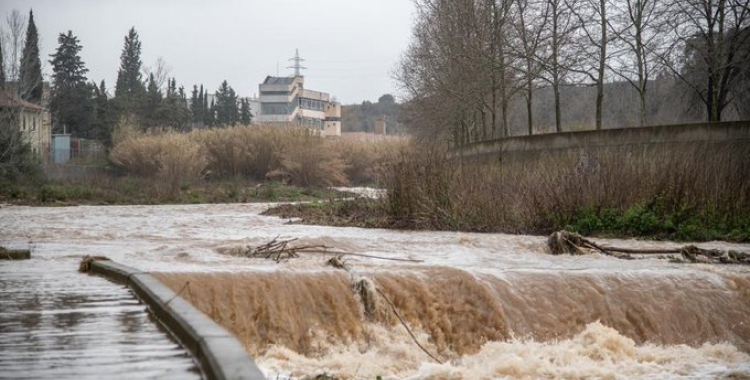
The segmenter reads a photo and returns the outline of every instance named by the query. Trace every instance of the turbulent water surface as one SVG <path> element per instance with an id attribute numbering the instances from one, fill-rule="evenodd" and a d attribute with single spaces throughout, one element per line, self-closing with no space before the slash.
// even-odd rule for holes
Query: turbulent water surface
<path id="1" fill-rule="evenodd" d="M 271 378 L 326 373 L 348 378 L 474 379 L 481 378 L 750 378 L 750 268 L 739 266 L 685 265 L 656 259 L 626 261 L 598 255 L 576 257 L 547 255 L 543 237 L 437 232 L 412 232 L 293 225 L 281 219 L 259 215 L 268 205 L 192 205 L 184 206 L 129 206 L 38 208 L 7 206 L 0 208 L 0 245 L 32 249 L 34 257 L 74 261 L 84 254 L 104 255 L 130 266 L 154 272 L 171 287 L 179 290 L 189 281 L 186 297 L 238 336 Z M 241 258 L 228 255 L 239 247 L 260 245 L 276 238 L 298 238 L 297 244 L 323 245 L 347 252 L 420 261 L 406 262 L 352 256 L 344 257 L 348 271 L 323 265 L 332 255 L 313 253 L 279 263 L 270 260 Z M 607 244 L 629 247 L 672 247 L 677 244 L 608 239 Z M 701 247 L 750 251 L 749 245 L 712 242 Z M 394 308 L 416 339 L 437 361 L 419 348 L 394 312 Z"/>

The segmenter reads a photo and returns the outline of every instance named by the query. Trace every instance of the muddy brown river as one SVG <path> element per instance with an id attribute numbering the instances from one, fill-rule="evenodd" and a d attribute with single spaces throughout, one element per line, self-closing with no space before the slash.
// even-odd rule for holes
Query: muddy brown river
<path id="1" fill-rule="evenodd" d="M 603 378 L 608 379 L 734 379 L 750 377 L 750 268 L 743 266 L 688 265 L 653 259 L 627 261 L 599 255 L 573 257 L 547 255 L 544 237 L 443 232 L 413 232 L 295 225 L 277 218 L 258 215 L 269 205 L 124 206 L 37 208 L 10 206 L 0 207 L 0 244 L 13 248 L 30 248 L 36 260 L 74 264 L 81 255 L 104 255 L 129 266 L 153 272 L 177 291 L 190 281 L 188 299 L 238 336 L 269 378 L 299 378 L 309 374 L 328 373 L 344 378 L 429 379 Z M 280 263 L 264 259 L 246 259 L 225 254 L 235 248 L 264 244 L 276 237 L 297 239 L 300 244 L 323 245 L 347 252 L 420 261 L 405 262 L 350 256 L 345 259 L 349 272 L 323 265 L 332 255 L 308 254 Z M 603 240 L 607 244 L 630 248 L 675 247 L 676 243 L 629 240 Z M 432 359 L 416 345 L 384 297 L 392 303 L 417 340 L 442 363 Z M 700 247 L 750 251 L 750 246 L 710 241 Z M 7 350 L 0 351 L 0 375 L 10 359 L 21 355 Z"/>

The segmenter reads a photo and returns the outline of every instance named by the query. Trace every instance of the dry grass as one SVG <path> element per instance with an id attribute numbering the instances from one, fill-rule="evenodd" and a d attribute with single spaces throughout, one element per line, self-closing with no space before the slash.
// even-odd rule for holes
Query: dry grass
<path id="1" fill-rule="evenodd" d="M 388 206 L 392 216 L 406 220 L 414 227 L 521 233 L 547 233 L 556 229 L 579 224 L 591 232 L 606 231 L 617 233 L 619 228 L 624 234 L 685 233 L 681 238 L 702 238 L 700 234 L 691 237 L 688 230 L 710 228 L 727 233 L 738 232 L 741 236 L 750 233 L 750 163 L 750 149 L 746 143 L 729 146 L 695 144 L 669 147 L 624 149 L 595 152 L 596 159 L 586 168 L 582 167 L 578 153 L 557 153 L 499 164 L 460 164 L 445 158 L 445 153 L 427 150 L 404 152 L 385 178 L 388 191 Z M 590 218 L 590 226 L 581 223 L 582 219 Z"/>
<path id="2" fill-rule="evenodd" d="M 141 133 L 128 126 L 120 126 L 114 137 L 114 146 L 110 154 L 110 162 L 128 174 L 163 181 L 172 191 L 179 186 L 191 184 L 202 177 L 221 180 L 239 178 L 259 181 L 282 178 L 295 185 L 307 187 L 339 186 L 351 184 L 375 184 L 378 180 L 378 174 L 396 147 L 404 144 L 404 139 L 388 139 L 373 141 L 361 141 L 341 139 L 326 139 L 307 129 L 291 126 L 241 126 L 229 128 L 196 131 L 186 134 L 175 132 Z"/>
<path id="3" fill-rule="evenodd" d="M 115 165 L 137 176 L 159 178 L 167 187 L 167 191 L 174 192 L 183 184 L 191 184 L 200 178 L 205 171 L 207 162 L 200 145 L 189 135 L 175 133 L 155 134 L 141 134 L 130 131 L 126 129 L 117 134 L 114 145 L 110 154 L 110 161 Z"/>

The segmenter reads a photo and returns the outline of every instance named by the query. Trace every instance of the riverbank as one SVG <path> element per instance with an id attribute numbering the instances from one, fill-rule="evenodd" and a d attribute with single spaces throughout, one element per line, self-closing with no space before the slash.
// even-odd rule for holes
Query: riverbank
<path id="1" fill-rule="evenodd" d="M 294 202 L 330 199 L 351 196 L 349 192 L 321 187 L 302 187 L 273 182 L 260 182 L 240 179 L 234 180 L 195 182 L 191 184 L 185 184 L 176 189 L 165 188 L 163 183 L 157 180 L 126 176 L 102 176 L 83 180 L 53 181 L 43 181 L 20 183 L 0 183 L 0 203 L 35 206 L 107 205 L 138 205 L 225 203 L 282 202 Z"/>
<path id="2" fill-rule="evenodd" d="M 345 227 L 378 228 L 409 230 L 457 231 L 466 232 L 502 233 L 545 236 L 562 229 L 590 236 L 609 238 L 635 238 L 651 240 L 680 241 L 704 241 L 721 240 L 731 242 L 750 242 L 750 220 L 736 224 L 716 222 L 716 216 L 699 214 L 680 219 L 673 215 L 663 215 L 652 205 L 638 204 L 623 211 L 615 209 L 604 210 L 586 209 L 567 217 L 524 226 L 511 224 L 500 224 L 490 225 L 482 222 L 468 223 L 452 223 L 448 217 L 444 219 L 424 215 L 411 217 L 396 217 L 388 210 L 388 199 L 357 198 L 352 200 L 339 200 L 319 201 L 301 204 L 282 204 L 266 210 L 263 215 L 276 216 L 300 224 Z"/>

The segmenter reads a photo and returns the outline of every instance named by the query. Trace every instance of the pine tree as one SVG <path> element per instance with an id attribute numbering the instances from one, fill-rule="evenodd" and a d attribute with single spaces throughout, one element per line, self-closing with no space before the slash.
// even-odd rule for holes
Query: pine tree
<path id="1" fill-rule="evenodd" d="M 33 19 L 33 11 L 30 11 L 25 43 L 22 53 L 19 78 L 19 86 L 18 88 L 20 97 L 24 100 L 36 103 L 40 103 L 42 98 L 43 84 L 43 80 L 41 70 L 41 62 L 39 54 L 38 39 L 38 32 Z"/>
<path id="2" fill-rule="evenodd" d="M 125 109 L 132 112 L 136 110 L 137 106 L 144 94 L 145 90 L 141 75 L 141 44 L 137 33 L 133 26 L 125 38 L 120 60 L 120 63 L 115 90 L 115 97 L 121 102 Z"/>
<path id="3" fill-rule="evenodd" d="M 241 99 L 240 122 L 244 125 L 248 125 L 252 122 L 252 118 L 253 116 L 250 109 L 249 100 L 247 99 Z"/>
<path id="4" fill-rule="evenodd" d="M 59 45 L 50 62 L 53 72 L 52 76 L 53 82 L 50 107 L 53 115 L 53 129 L 62 133 L 64 125 L 70 133 L 82 137 L 89 137 L 91 112 L 89 112 L 91 105 L 89 101 L 91 89 L 87 83 L 86 73 L 88 72 L 79 54 L 82 48 L 77 37 L 70 31 L 65 34 L 61 33 L 58 37 Z"/>
<path id="5" fill-rule="evenodd" d="M 239 119 L 239 115 L 236 94 L 232 88 L 228 84 L 226 80 L 224 80 L 221 85 L 216 94 L 216 125 L 235 125 Z"/>
<path id="6" fill-rule="evenodd" d="M 148 84 L 143 111 L 141 115 L 141 122 L 144 127 L 148 128 L 158 126 L 163 121 L 159 114 L 163 96 L 156 83 L 153 73 L 149 75 Z"/>

